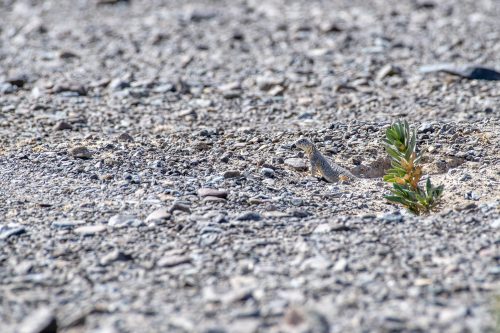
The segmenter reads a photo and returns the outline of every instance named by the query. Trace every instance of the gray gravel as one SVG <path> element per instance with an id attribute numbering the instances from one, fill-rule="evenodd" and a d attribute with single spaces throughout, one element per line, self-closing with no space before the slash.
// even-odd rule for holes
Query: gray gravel
<path id="1" fill-rule="evenodd" d="M 3 1 L 0 5 L 0 332 L 494 332 L 499 311 L 500 169 L 500 84 L 496 81 L 472 80 L 444 73 L 423 73 L 419 68 L 435 64 L 478 64 L 500 70 L 500 8 L 495 1 L 337 1 L 275 0 L 149 1 L 143 0 Z M 389 164 L 382 146 L 384 128 L 400 117 L 416 125 L 425 172 L 446 189 L 440 206 L 429 216 L 415 217 L 382 199 L 389 187 L 380 179 Z M 291 145 L 301 136 L 308 136 L 326 156 L 362 179 L 356 183 L 334 184 L 309 176 L 307 159 Z"/>

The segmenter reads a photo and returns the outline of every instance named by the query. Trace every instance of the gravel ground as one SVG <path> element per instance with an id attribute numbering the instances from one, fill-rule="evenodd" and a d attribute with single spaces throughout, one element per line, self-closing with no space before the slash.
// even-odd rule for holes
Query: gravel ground
<path id="1" fill-rule="evenodd" d="M 500 240 L 500 86 L 498 81 L 471 80 L 447 74 L 419 72 L 420 66 L 438 63 L 500 65 L 500 7 L 496 0 L 456 1 L 321 1 L 293 0 L 245 1 L 233 0 L 191 1 L 130 0 L 26 1 L 0 0 L 0 332 L 429 332 L 494 332 L 499 310 Z M 434 213 L 416 218 L 382 199 L 389 187 L 380 180 L 389 163 L 381 144 L 386 126 L 400 118 L 415 124 L 425 170 L 436 184 L 445 184 L 445 195 Z M 310 137 L 327 157 L 361 177 L 360 181 L 334 185 L 308 175 L 306 157 L 291 144 L 302 136 Z"/>

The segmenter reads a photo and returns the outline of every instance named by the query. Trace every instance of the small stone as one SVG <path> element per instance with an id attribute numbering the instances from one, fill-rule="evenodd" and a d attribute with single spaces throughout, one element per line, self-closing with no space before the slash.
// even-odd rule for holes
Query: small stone
<path id="1" fill-rule="evenodd" d="M 221 297 L 221 301 L 225 304 L 230 304 L 239 302 L 243 302 L 251 298 L 252 298 L 255 288 L 251 287 L 240 287 L 236 289 L 234 289 L 225 294 Z"/>
<path id="2" fill-rule="evenodd" d="M 231 99 L 240 98 L 242 93 L 241 92 L 240 90 L 231 90 L 227 91 L 224 91 L 223 93 L 223 97 L 226 99 Z"/>
<path id="3" fill-rule="evenodd" d="M 388 76 L 397 75 L 401 74 L 402 70 L 398 67 L 394 66 L 390 64 L 386 64 L 388 65 L 383 66 L 378 72 L 376 76 L 376 80 L 379 81 L 383 80 L 384 78 Z"/>
<path id="4" fill-rule="evenodd" d="M 302 218 L 309 217 L 307 216 L 312 215 L 306 211 L 300 210 L 292 210 L 291 213 L 293 217 Z"/>
<path id="5" fill-rule="evenodd" d="M 78 58 L 79 56 L 75 53 L 71 51 L 65 50 L 59 52 L 59 58 L 63 59 Z"/>
<path id="6" fill-rule="evenodd" d="M 334 273 L 335 272 L 338 272 L 345 271 L 348 265 L 347 260 L 343 258 L 340 258 L 335 264 L 333 268 Z"/>
<path id="7" fill-rule="evenodd" d="M 75 158 L 88 159 L 92 158 L 92 154 L 88 149 L 87 147 L 83 146 L 78 146 L 73 148 L 72 147 L 69 151 L 69 154 Z"/>
<path id="8" fill-rule="evenodd" d="M 88 226 L 85 226 L 79 227 L 74 230 L 75 233 L 78 234 L 85 236 L 91 236 L 102 232 L 106 230 L 106 226 L 102 225 L 92 225 Z"/>
<path id="9" fill-rule="evenodd" d="M 175 201 L 169 210 L 170 214 L 172 214 L 175 210 L 182 211 L 189 214 L 191 211 L 188 205 L 180 202 L 179 201 Z"/>
<path id="10" fill-rule="evenodd" d="M 274 170 L 270 168 L 265 168 L 265 167 L 261 169 L 261 174 L 265 177 L 270 178 L 274 178 L 275 174 L 275 172 Z"/>
<path id="11" fill-rule="evenodd" d="M 118 79 L 114 79 L 109 83 L 108 87 L 113 90 L 116 91 L 122 90 L 126 88 L 130 87 L 130 82 L 117 78 Z"/>
<path id="12" fill-rule="evenodd" d="M 123 133 L 121 134 L 116 138 L 120 141 L 129 142 L 133 142 L 134 140 L 132 136 L 127 133 Z"/>
<path id="13" fill-rule="evenodd" d="M 403 216 L 399 214 L 395 214 L 389 213 L 390 214 L 385 214 L 381 217 L 384 222 L 389 223 L 396 223 L 403 222 Z"/>
<path id="14" fill-rule="evenodd" d="M 17 86 L 11 84 L 6 82 L 2 83 L 0 83 L 0 93 L 7 94 L 13 93 L 17 91 Z"/>
<path id="15" fill-rule="evenodd" d="M 262 217 L 259 213 L 253 212 L 246 212 L 236 217 L 236 220 L 241 221 L 258 221 L 262 219 Z"/>
<path id="16" fill-rule="evenodd" d="M 235 170 L 231 170 L 223 173 L 223 177 L 226 179 L 233 178 L 237 178 L 241 176 L 241 173 L 239 171 Z"/>
<path id="17" fill-rule="evenodd" d="M 9 237 L 16 236 L 20 235 L 26 232 L 25 228 L 17 224 L 9 224 L 5 226 L 4 225 L 0 225 L 0 240 L 8 239 Z"/>
<path id="18" fill-rule="evenodd" d="M 191 258 L 187 256 L 181 255 L 172 255 L 158 260 L 157 265 L 159 267 L 169 268 L 177 266 L 182 264 L 186 264 L 191 263 Z"/>
<path id="19" fill-rule="evenodd" d="M 499 218 L 495 220 L 490 223 L 491 227 L 495 229 L 500 229 L 500 218 Z"/>
<path id="20" fill-rule="evenodd" d="M 28 75 L 22 74 L 21 75 L 17 75 L 9 78 L 5 81 L 13 85 L 19 87 L 17 88 L 22 88 L 28 81 L 29 83 L 29 79 Z"/>
<path id="21" fill-rule="evenodd" d="M 331 228 L 329 224 L 327 223 L 322 223 L 315 228 L 313 232 L 316 234 L 320 234 L 329 233 L 331 232 Z"/>
<path id="22" fill-rule="evenodd" d="M 224 163 L 228 163 L 231 156 L 231 154 L 225 154 L 225 155 L 221 157 L 220 161 Z"/>
<path id="23" fill-rule="evenodd" d="M 105 266 L 117 261 L 129 261 L 133 259 L 132 256 L 123 252 L 118 250 L 115 250 L 105 255 L 101 258 L 100 263 L 101 265 Z"/>
<path id="24" fill-rule="evenodd" d="M 224 190 L 219 190 L 208 188 L 200 188 L 197 192 L 200 197 L 209 197 L 207 196 L 221 198 L 226 199 L 228 195 L 228 192 Z"/>
<path id="25" fill-rule="evenodd" d="M 66 122 L 62 121 L 61 121 L 54 125 L 53 130 L 57 131 L 66 130 L 71 130 L 73 129 L 72 125 Z"/>
<path id="26" fill-rule="evenodd" d="M 163 207 L 156 210 L 149 214 L 145 221 L 149 224 L 150 223 L 154 223 L 161 222 L 165 220 L 170 218 L 171 214 L 168 209 Z"/>
<path id="27" fill-rule="evenodd" d="M 480 194 L 479 196 L 476 192 L 470 191 L 465 194 L 465 198 L 469 200 L 471 200 L 478 201 L 480 198 Z"/>
<path id="28" fill-rule="evenodd" d="M 121 2 L 129 2 L 129 0 L 97 0 L 97 5 L 112 5 Z"/>
<path id="29" fill-rule="evenodd" d="M 289 159 L 285 159 L 284 164 L 292 168 L 297 171 L 303 171 L 307 170 L 307 166 L 303 159 L 299 158 L 287 158 Z"/>
<path id="30" fill-rule="evenodd" d="M 272 96 L 279 96 L 283 95 L 285 88 L 279 85 L 278 85 L 276 86 L 275 86 L 268 91 L 268 94 Z"/>
<path id="31" fill-rule="evenodd" d="M 204 196 L 203 202 L 207 203 L 211 202 L 214 203 L 222 203 L 226 202 L 226 199 L 212 196 L 206 196 L 205 198 Z"/>
<path id="32" fill-rule="evenodd" d="M 108 222 L 108 225 L 113 227 L 116 228 L 122 228 L 130 226 L 137 227 L 141 225 L 142 225 L 142 221 L 141 221 L 136 217 L 132 215 L 124 215 L 118 214 L 111 217 Z"/>
<path id="33" fill-rule="evenodd" d="M 279 87 L 283 84 L 283 80 L 279 78 L 275 78 L 266 76 L 262 76 L 257 78 L 256 83 L 260 90 L 265 91 L 269 91 L 273 88 L 279 86 Z"/>
<path id="34" fill-rule="evenodd" d="M 424 122 L 418 127 L 417 131 L 418 133 L 422 133 L 433 132 L 433 124 L 429 122 Z"/>
<path id="35" fill-rule="evenodd" d="M 56 221 L 52 222 L 51 227 L 58 229 L 72 229 L 79 226 L 81 226 L 86 223 L 85 222 L 84 220 L 58 220 L 60 221 Z"/>
<path id="36" fill-rule="evenodd" d="M 463 181 L 467 181 L 472 179 L 472 176 L 470 174 L 464 173 L 460 179 L 458 180 Z"/>
<path id="37" fill-rule="evenodd" d="M 58 327 L 57 320 L 52 310 L 48 308 L 43 307 L 36 310 L 25 319 L 24 319 L 19 328 L 17 332 L 22 333 L 57 333 Z"/>

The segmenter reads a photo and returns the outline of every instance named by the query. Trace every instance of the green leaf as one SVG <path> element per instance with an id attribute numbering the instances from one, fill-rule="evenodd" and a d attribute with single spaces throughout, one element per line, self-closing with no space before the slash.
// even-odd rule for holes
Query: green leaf
<path id="1" fill-rule="evenodd" d="M 391 196 L 385 195 L 384 198 L 390 201 L 391 201 L 403 204 L 404 205 L 406 205 L 406 203 L 404 199 L 398 196 Z"/>
<path id="2" fill-rule="evenodd" d="M 398 161 L 401 159 L 400 153 L 392 148 L 391 147 L 387 147 L 386 149 L 389 155 L 394 159 Z"/>

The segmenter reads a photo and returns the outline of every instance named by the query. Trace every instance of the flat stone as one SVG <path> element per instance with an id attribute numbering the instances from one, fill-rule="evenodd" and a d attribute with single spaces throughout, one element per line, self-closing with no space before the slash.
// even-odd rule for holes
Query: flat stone
<path id="1" fill-rule="evenodd" d="M 316 234 L 320 234 L 329 233 L 332 231 L 331 228 L 331 226 L 327 223 L 323 223 L 321 224 L 320 224 L 315 228 L 313 232 Z"/>
<path id="2" fill-rule="evenodd" d="M 262 219 L 262 217 L 259 213 L 253 212 L 247 212 L 243 213 L 235 218 L 239 221 L 258 221 Z"/>
<path id="3" fill-rule="evenodd" d="M 177 210 L 180 211 L 182 211 L 189 214 L 190 212 L 191 214 L 191 210 L 187 204 L 177 201 L 175 201 L 169 209 L 169 212 L 172 213 Z"/>
<path id="4" fill-rule="evenodd" d="M 102 232 L 106 230 L 106 226 L 102 225 L 92 225 L 88 226 L 85 226 L 79 227 L 74 230 L 75 233 L 85 236 L 89 236 L 97 234 Z"/>
<path id="5" fill-rule="evenodd" d="M 226 201 L 226 199 L 221 198 L 212 196 L 208 196 L 203 198 L 203 202 L 212 202 L 225 203 Z"/>
<path id="6" fill-rule="evenodd" d="M 61 121 L 54 125 L 53 130 L 55 131 L 68 130 L 72 130 L 73 128 L 74 127 L 70 124 L 66 122 L 62 121 Z"/>
<path id="7" fill-rule="evenodd" d="M 239 171 L 235 170 L 231 170 L 223 173 L 223 177 L 226 179 L 233 178 L 237 178 L 241 176 L 241 173 Z"/>
<path id="8" fill-rule="evenodd" d="M 187 256 L 181 255 L 172 255 L 158 260 L 157 265 L 159 267 L 171 268 L 182 264 L 186 264 L 191 262 L 191 258 Z"/>
<path id="9" fill-rule="evenodd" d="M 129 261 L 133 259 L 132 256 L 121 251 L 117 250 L 113 250 L 113 251 L 105 255 L 101 258 L 100 263 L 101 265 L 105 266 L 117 261 Z"/>
<path id="10" fill-rule="evenodd" d="M 52 222 L 51 227 L 58 229 L 72 229 L 76 227 L 84 225 L 86 222 L 83 220 L 60 220 Z"/>
<path id="11" fill-rule="evenodd" d="M 275 172 L 274 170 L 270 168 L 265 168 L 265 167 L 261 169 L 261 174 L 265 177 L 269 178 L 273 178 L 275 176 Z"/>
<path id="12" fill-rule="evenodd" d="M 108 225 L 113 227 L 116 228 L 122 228 L 131 226 L 136 227 L 142 225 L 142 221 L 137 218 L 136 216 L 130 215 L 124 215 L 118 214 L 111 217 L 108 222 Z"/>
<path id="13" fill-rule="evenodd" d="M 21 324 L 17 332 L 22 333 L 57 333 L 58 327 L 57 320 L 52 310 L 48 308 L 40 308 L 36 310 L 25 319 Z"/>
<path id="14" fill-rule="evenodd" d="M 208 196 L 226 199 L 228 195 L 228 192 L 224 190 L 220 190 L 208 188 L 200 188 L 197 192 L 200 197 L 208 197 Z"/>
<path id="15" fill-rule="evenodd" d="M 284 164 L 292 168 L 297 171 L 306 171 L 307 169 L 307 165 L 304 160 L 305 159 L 297 158 L 287 158 L 289 159 L 285 159 Z"/>
<path id="16" fill-rule="evenodd" d="M 129 142 L 133 142 L 134 140 L 132 136 L 129 134 L 127 133 L 123 133 L 121 134 L 116 138 L 120 141 Z"/>
<path id="17" fill-rule="evenodd" d="M 79 146 L 72 148 L 68 151 L 70 155 L 76 158 L 87 159 L 88 159 L 92 158 L 92 154 L 88 149 L 87 147 L 83 146 Z"/>
<path id="18" fill-rule="evenodd" d="M 9 224 L 5 226 L 0 226 L 0 239 L 6 239 L 13 236 L 17 236 L 22 234 L 26 232 L 25 228 L 19 225 L 15 224 Z"/>
<path id="19" fill-rule="evenodd" d="M 392 65 L 390 64 L 388 64 L 384 66 L 377 72 L 376 79 L 378 81 L 380 81 L 384 79 L 385 77 L 393 75 L 398 75 L 402 72 L 400 68 Z"/>
<path id="20" fill-rule="evenodd" d="M 147 222 L 145 223 L 157 222 L 165 220 L 170 218 L 171 214 L 167 208 L 163 207 L 156 210 L 149 214 L 145 221 Z"/>

